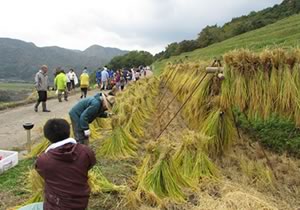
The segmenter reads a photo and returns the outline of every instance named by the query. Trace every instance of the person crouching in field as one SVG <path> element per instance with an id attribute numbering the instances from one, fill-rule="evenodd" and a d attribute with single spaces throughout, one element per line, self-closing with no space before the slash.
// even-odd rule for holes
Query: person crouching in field
<path id="1" fill-rule="evenodd" d="M 70 125 L 65 119 L 49 119 L 43 127 L 45 137 L 52 143 L 37 159 L 36 164 L 36 170 L 45 181 L 44 196 L 44 201 L 43 208 L 46 210 L 58 209 L 65 210 L 83 210 L 87 208 L 90 192 L 90 188 L 88 184 L 88 171 L 95 165 L 96 161 L 94 152 L 87 146 L 78 143 L 72 138 L 70 138 Z"/>
<path id="2" fill-rule="evenodd" d="M 79 98 L 86 98 L 87 94 L 87 92 L 89 85 L 89 76 L 86 69 L 84 71 L 83 69 L 83 73 L 80 76 L 80 83 L 81 93 L 81 97 Z"/>
<path id="3" fill-rule="evenodd" d="M 57 74 L 54 80 L 54 86 L 57 91 L 58 97 L 58 101 L 61 102 L 62 102 L 62 94 L 64 94 L 64 100 L 67 101 L 68 101 L 68 97 L 67 84 L 67 77 L 64 71 L 59 69 Z"/>
<path id="4" fill-rule="evenodd" d="M 110 116 L 112 114 L 107 111 L 110 111 L 115 101 L 115 100 L 114 96 L 108 95 L 103 94 L 105 93 L 98 93 L 93 97 L 89 97 L 80 101 L 70 110 L 69 115 L 71 119 L 72 126 L 75 138 L 77 142 L 88 145 L 89 141 L 90 132 L 89 127 L 89 123 L 90 123 L 97 118 L 95 117 L 101 117 L 105 118 Z"/>

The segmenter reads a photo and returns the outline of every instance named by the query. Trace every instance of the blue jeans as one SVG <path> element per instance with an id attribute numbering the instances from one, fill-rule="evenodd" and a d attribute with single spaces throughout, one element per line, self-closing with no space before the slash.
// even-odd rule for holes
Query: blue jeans
<path id="1" fill-rule="evenodd" d="M 40 203 L 35 203 L 27 205 L 18 209 L 19 210 L 43 210 L 43 202 L 38 202 Z"/>

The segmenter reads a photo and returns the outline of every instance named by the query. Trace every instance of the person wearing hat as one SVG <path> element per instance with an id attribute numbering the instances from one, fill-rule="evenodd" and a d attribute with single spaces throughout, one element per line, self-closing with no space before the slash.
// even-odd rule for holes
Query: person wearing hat
<path id="1" fill-rule="evenodd" d="M 97 93 L 95 96 L 86 98 L 80 101 L 70 110 L 69 115 L 71 120 L 74 136 L 77 142 L 88 145 L 90 133 L 89 127 L 89 123 L 90 123 L 98 117 L 106 118 L 112 115 L 110 112 L 115 101 L 115 96 L 107 95 L 103 93 Z"/>

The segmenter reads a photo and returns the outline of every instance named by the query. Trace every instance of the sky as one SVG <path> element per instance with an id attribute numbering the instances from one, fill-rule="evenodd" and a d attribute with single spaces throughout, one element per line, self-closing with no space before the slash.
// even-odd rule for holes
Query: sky
<path id="1" fill-rule="evenodd" d="M 90 46 L 95 44 L 107 47 L 114 47 L 126 50 L 145 50 L 154 54 L 164 50 L 169 43 L 196 38 L 198 33 L 206 26 L 216 24 L 221 25 L 231 20 L 232 18 L 247 14 L 252 11 L 256 11 L 281 3 L 283 0 L 1 0 L 0 5 L 0 37 L 12 38 L 35 43 L 38 47 L 51 46 L 57 46 L 70 49 L 84 50 Z"/>

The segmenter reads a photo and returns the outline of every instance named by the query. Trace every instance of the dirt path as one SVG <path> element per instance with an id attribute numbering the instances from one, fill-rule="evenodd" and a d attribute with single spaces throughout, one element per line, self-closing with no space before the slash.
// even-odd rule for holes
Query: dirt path
<path id="1" fill-rule="evenodd" d="M 32 140 L 35 141 L 39 140 L 42 136 L 42 128 L 44 124 L 48 119 L 57 117 L 58 118 L 67 118 L 70 109 L 76 102 L 80 100 L 80 92 L 75 95 L 71 95 L 68 102 L 63 101 L 62 103 L 59 103 L 57 99 L 52 99 L 47 101 L 47 108 L 52 111 L 49 113 L 45 113 L 40 111 L 36 113 L 33 109 L 33 104 L 26 105 L 11 109 L 5 110 L 0 111 L 0 150 L 5 149 L 24 150 L 27 136 L 26 132 L 23 128 L 23 124 L 27 122 L 34 123 L 34 127 L 31 132 Z M 93 90 L 88 92 L 88 96 L 94 95 L 99 90 Z M 152 76 L 152 72 L 147 70 L 147 77 Z M 40 104 L 39 110 L 41 110 L 41 106 Z"/>
<path id="2" fill-rule="evenodd" d="M 42 128 L 44 124 L 49 118 L 53 118 L 55 117 L 60 118 L 64 118 L 68 117 L 68 112 L 73 105 L 80 99 L 80 93 L 75 93 L 77 94 L 69 96 L 69 101 L 65 102 L 59 103 L 57 99 L 52 99 L 47 102 L 47 107 L 52 112 L 48 113 L 41 112 L 41 104 L 39 108 L 39 112 L 34 112 L 33 108 L 33 104 L 26 105 L 11 109 L 5 110 L 0 111 L 0 149 L 13 149 L 20 150 L 24 149 L 24 145 L 26 142 L 26 132 L 23 128 L 23 123 L 28 122 L 34 123 L 34 127 L 32 130 L 32 140 L 35 141 L 41 138 L 42 134 Z M 88 96 L 94 95 L 98 90 L 93 90 L 88 92 Z"/>

